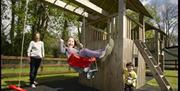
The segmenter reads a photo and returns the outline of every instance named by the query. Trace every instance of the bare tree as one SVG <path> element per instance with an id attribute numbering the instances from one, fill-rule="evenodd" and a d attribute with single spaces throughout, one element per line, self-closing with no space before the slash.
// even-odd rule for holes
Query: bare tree
<path id="1" fill-rule="evenodd" d="M 156 0 L 152 0 L 149 5 L 145 5 L 150 9 L 152 9 L 153 13 L 154 11 L 155 13 L 153 16 L 154 20 L 153 22 L 157 25 L 159 29 L 163 30 L 167 35 L 166 43 L 166 47 L 170 47 L 169 46 L 176 43 L 177 42 L 178 28 L 178 8 L 177 4 L 170 3 L 169 1 L 162 1 Z M 145 1 L 147 0 L 143 0 Z"/>
<path id="2" fill-rule="evenodd" d="M 166 3 L 163 8 L 164 9 L 161 13 L 161 17 L 163 24 L 162 22 L 162 27 L 165 31 L 165 32 L 168 36 L 167 40 L 168 38 L 166 46 L 170 46 L 171 44 L 171 40 L 175 40 L 173 39 L 175 35 L 177 32 L 176 30 L 178 29 L 177 26 L 178 28 L 177 24 L 178 26 L 178 9 L 177 5 L 169 4 Z"/>

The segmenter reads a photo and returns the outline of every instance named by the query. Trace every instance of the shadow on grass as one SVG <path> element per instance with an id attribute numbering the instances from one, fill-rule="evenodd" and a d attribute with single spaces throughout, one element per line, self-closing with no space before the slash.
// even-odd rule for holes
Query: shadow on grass
<path id="1" fill-rule="evenodd" d="M 84 86 L 80 84 L 79 84 L 78 80 L 78 76 L 62 75 L 58 76 L 56 76 L 42 77 L 38 78 L 39 85 L 41 85 L 49 87 L 55 89 L 55 91 L 99 91 L 96 89 Z"/>
<path id="2" fill-rule="evenodd" d="M 151 76 L 146 76 L 146 82 L 147 82 L 153 79 L 155 77 Z"/>
<path id="3" fill-rule="evenodd" d="M 78 76 L 64 75 L 57 75 L 55 76 L 49 76 L 39 77 L 38 76 L 37 81 L 39 84 L 38 84 L 36 89 L 32 88 L 26 84 L 30 84 L 26 82 L 24 82 L 22 80 L 22 84 L 25 84 L 21 87 L 27 90 L 28 91 L 99 91 L 99 90 L 79 84 L 78 80 Z M 18 81 L 14 82 L 16 81 L 6 81 L 7 84 L 18 84 Z M 9 91 L 8 89 L 4 89 L 3 91 Z"/>

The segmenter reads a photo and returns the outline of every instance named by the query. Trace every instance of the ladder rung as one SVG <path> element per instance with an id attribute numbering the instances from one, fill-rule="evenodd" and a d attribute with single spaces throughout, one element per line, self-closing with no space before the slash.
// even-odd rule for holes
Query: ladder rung
<path id="1" fill-rule="evenodd" d="M 172 88 L 170 87 L 172 86 L 167 86 L 168 89 Z"/>
<path id="2" fill-rule="evenodd" d="M 148 56 L 148 58 L 152 58 L 152 56 Z"/>
<path id="3" fill-rule="evenodd" d="M 159 83 L 159 84 L 161 88 L 166 90 L 167 91 L 172 91 L 172 87 L 169 85 L 169 83 L 163 74 L 162 69 L 161 71 L 160 64 L 162 63 L 157 62 L 155 58 L 154 59 L 153 55 L 147 46 L 144 42 L 139 42 L 139 44 L 137 44 L 137 47 L 141 53 L 142 54 L 144 54 L 143 58 L 144 58 L 147 63 L 148 61 L 147 65 L 150 66 L 154 66 L 152 67 L 153 68 L 149 67 L 152 72 L 154 77 L 156 78 L 157 77 L 156 81 L 162 81 L 160 82 Z M 138 46 L 140 43 L 140 47 Z"/>
<path id="4" fill-rule="evenodd" d="M 165 76 L 164 75 L 160 75 L 161 78 Z"/>
<path id="5" fill-rule="evenodd" d="M 154 67 L 158 67 L 161 63 L 157 63 L 159 64 L 154 65 Z"/>

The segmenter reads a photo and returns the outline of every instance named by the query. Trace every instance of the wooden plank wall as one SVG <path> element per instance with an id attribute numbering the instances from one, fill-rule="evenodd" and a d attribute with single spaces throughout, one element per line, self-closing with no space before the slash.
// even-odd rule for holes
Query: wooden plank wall
<path id="1" fill-rule="evenodd" d="M 138 61 L 138 65 L 136 69 L 137 75 L 138 75 L 137 82 L 137 89 L 145 84 L 145 64 L 144 60 L 138 50 L 133 41 L 131 37 L 132 36 L 131 27 L 131 20 L 127 19 L 126 18 L 125 30 L 126 28 L 125 38 L 124 38 L 120 40 L 117 37 L 117 30 L 118 26 L 117 21 L 114 24 L 112 20 L 111 22 L 113 27 L 110 27 L 113 35 L 112 35 L 116 44 L 118 43 L 118 45 L 115 45 L 114 49 L 112 53 L 107 59 L 105 62 L 102 62 L 98 61 L 98 68 L 99 70 L 96 75 L 94 79 L 89 80 L 85 78 L 81 74 L 80 77 L 79 82 L 84 85 L 97 88 L 98 89 L 102 91 L 120 91 L 122 90 L 119 90 L 123 88 L 122 81 L 120 78 L 123 74 L 122 75 L 123 69 L 120 68 L 125 68 L 126 63 L 129 62 L 133 62 L 133 64 L 136 57 L 136 56 L 133 55 L 137 55 Z M 86 47 L 92 49 L 97 49 L 102 48 L 107 45 L 107 41 L 102 39 L 103 38 L 100 32 L 98 32 L 92 29 L 91 26 L 88 26 L 88 29 L 86 26 Z M 143 38 L 143 33 L 142 33 L 143 29 L 141 29 L 141 33 L 137 33 L 140 34 L 142 34 L 141 37 L 139 38 Z M 119 57 L 123 60 L 116 60 L 117 56 Z M 123 50 L 118 52 L 116 49 L 123 49 Z M 122 58 L 119 56 L 123 54 Z M 139 30 L 141 27 L 136 28 Z M 113 20 L 117 20 L 115 19 L 110 19 Z M 123 65 L 123 67 L 120 66 Z"/>
<path id="2" fill-rule="evenodd" d="M 133 42 L 132 33 L 136 38 L 137 39 L 144 40 L 144 31 L 143 27 L 137 24 L 137 26 L 134 31 L 137 31 L 135 32 L 131 32 L 132 30 L 132 20 L 124 16 L 124 22 L 125 24 L 123 26 L 125 30 L 119 31 L 122 32 L 126 32 L 122 34 L 124 36 L 123 37 L 118 35 L 119 26 L 118 25 L 118 17 L 114 17 L 108 20 L 110 21 L 107 26 L 107 29 L 111 29 L 109 30 L 112 31 L 111 35 L 113 38 L 115 42 L 114 50 L 113 50 L 111 55 L 109 56 L 108 57 L 105 62 L 102 62 L 98 61 L 98 68 L 99 70 L 96 75 L 94 79 L 89 80 L 85 78 L 81 74 L 80 77 L 79 82 L 84 85 L 96 88 L 102 91 L 122 91 L 123 87 L 123 83 L 121 78 L 123 75 L 123 69 L 124 69 L 127 62 L 131 62 L 135 63 L 135 58 L 137 57 L 138 59 L 136 71 L 138 76 L 137 81 L 137 89 L 145 84 L 145 71 L 146 71 L 145 67 L 145 63 L 143 58 L 139 52 L 137 48 Z M 103 40 L 102 33 L 97 31 L 99 29 L 95 29 L 91 27 L 93 26 L 86 26 L 85 32 L 86 48 L 93 49 L 97 49 L 105 47 L 107 43 L 107 41 Z M 138 56 L 133 56 L 136 55 Z"/>

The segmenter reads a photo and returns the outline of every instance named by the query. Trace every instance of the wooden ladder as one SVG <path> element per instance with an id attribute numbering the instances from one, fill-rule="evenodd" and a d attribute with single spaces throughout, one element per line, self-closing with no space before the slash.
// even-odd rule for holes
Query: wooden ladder
<path id="1" fill-rule="evenodd" d="M 148 67 L 149 65 L 149 68 L 152 74 L 156 80 L 159 85 L 161 89 L 161 91 L 173 91 L 173 90 L 169 83 L 163 74 L 163 73 L 159 65 L 155 59 L 152 55 L 150 51 L 148 49 L 145 43 L 139 40 L 136 40 L 134 41 L 136 45 L 142 56 L 147 64 Z"/>

